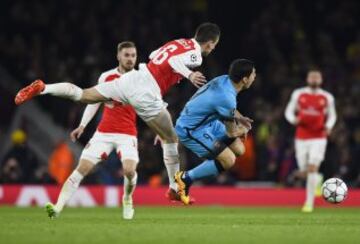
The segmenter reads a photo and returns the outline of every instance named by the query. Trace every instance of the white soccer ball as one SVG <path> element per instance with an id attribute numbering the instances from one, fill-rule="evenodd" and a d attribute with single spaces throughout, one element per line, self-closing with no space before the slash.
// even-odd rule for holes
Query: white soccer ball
<path id="1" fill-rule="evenodd" d="M 323 183 L 322 188 L 322 195 L 323 197 L 327 202 L 335 204 L 340 203 L 345 200 L 346 196 L 347 198 L 348 190 L 347 186 L 341 179 L 337 178 L 329 178 Z"/>

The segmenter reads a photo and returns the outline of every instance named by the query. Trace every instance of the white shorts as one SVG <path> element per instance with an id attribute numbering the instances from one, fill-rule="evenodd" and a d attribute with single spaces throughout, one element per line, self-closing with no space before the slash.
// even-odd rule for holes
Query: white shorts
<path id="1" fill-rule="evenodd" d="M 295 153 L 298 166 L 301 171 L 305 171 L 307 167 L 308 164 L 313 165 L 320 166 L 320 165 L 324 159 L 326 150 L 327 140 L 328 139 L 322 138 L 320 139 L 309 139 L 303 140 L 299 139 L 295 139 Z"/>
<path id="2" fill-rule="evenodd" d="M 82 152 L 81 157 L 79 158 L 88 160 L 96 164 L 101 161 L 105 160 L 113 150 L 115 150 L 120 159 L 124 160 L 128 159 L 137 162 L 139 161 L 139 158 L 137 146 L 137 137 L 125 134 L 115 133 L 103 133 L 96 131 Z"/>
<path id="3" fill-rule="evenodd" d="M 139 64 L 139 70 L 133 70 L 127 73 L 123 74 L 120 78 L 116 79 L 112 82 L 107 82 L 99 84 L 95 87 L 99 93 L 105 97 L 125 104 L 129 104 L 133 106 L 137 114 L 145 121 L 149 121 L 158 115 L 163 109 L 167 107 L 167 103 L 164 102 L 162 98 L 160 89 L 156 81 L 147 68 L 145 64 Z"/>

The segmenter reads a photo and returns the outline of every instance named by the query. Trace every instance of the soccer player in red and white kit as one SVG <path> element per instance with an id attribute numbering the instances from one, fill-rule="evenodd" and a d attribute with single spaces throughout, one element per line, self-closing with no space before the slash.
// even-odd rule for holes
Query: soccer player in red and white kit
<path id="1" fill-rule="evenodd" d="M 157 135 L 159 135 L 163 143 L 163 150 L 164 162 L 168 172 L 168 175 L 172 191 L 177 191 L 177 186 L 174 179 L 174 175 L 179 169 L 178 138 L 174 129 L 171 117 L 167 109 L 167 105 L 163 100 L 162 96 L 167 92 L 169 88 L 177 83 L 183 78 L 187 78 L 197 87 L 202 85 L 207 81 L 202 73 L 190 69 L 200 66 L 202 62 L 202 57 L 209 55 L 218 43 L 220 36 L 220 29 L 216 24 L 208 23 L 203 23 L 197 29 L 194 38 L 190 39 L 178 39 L 167 43 L 155 51 L 150 54 L 150 61 L 146 64 L 140 64 L 138 72 L 134 70 L 125 74 L 113 82 L 103 83 L 88 89 L 82 89 L 71 83 L 58 83 L 45 85 L 40 79 L 19 91 L 15 99 L 15 103 L 19 105 L 37 95 L 42 95 L 47 94 L 85 103 L 94 103 L 112 100 L 133 106 L 136 112 Z M 238 120 L 248 126 L 248 122 L 247 118 L 243 117 Z"/>
<path id="2" fill-rule="evenodd" d="M 122 162 L 124 177 L 124 191 L 122 200 L 123 206 L 123 219 L 132 219 L 134 215 L 134 211 L 132 197 L 137 181 L 137 177 L 136 168 L 139 161 L 137 146 L 136 112 L 130 105 L 123 105 L 116 101 L 105 101 L 101 120 L 98 125 L 97 130 L 84 149 L 82 153 L 77 167 L 68 178 L 63 186 L 57 201 L 55 205 L 48 203 L 46 207 L 49 217 L 57 217 L 78 188 L 81 181 L 100 161 L 106 160 L 110 153 L 115 149 Z M 137 55 L 136 45 L 132 42 L 126 41 L 118 44 L 117 51 L 118 67 L 102 73 L 98 80 L 99 84 L 110 82 L 118 78 L 125 73 L 133 70 L 136 63 Z M 81 136 L 85 128 L 99 109 L 102 103 L 95 103 L 87 106 L 84 112 L 79 126 L 71 132 L 71 139 L 74 141 Z"/>
<path id="3" fill-rule="evenodd" d="M 323 81 L 321 70 L 316 69 L 308 70 L 307 77 L 307 86 L 294 90 L 285 111 L 285 116 L 288 122 L 296 126 L 295 143 L 295 152 L 299 170 L 306 173 L 307 177 L 306 184 L 306 199 L 302 211 L 305 212 L 313 212 L 316 186 L 320 183 L 320 176 L 318 172 L 321 162 L 324 160 L 327 142 L 327 138 L 336 122 L 336 114 L 334 97 L 328 92 L 320 88 Z"/>

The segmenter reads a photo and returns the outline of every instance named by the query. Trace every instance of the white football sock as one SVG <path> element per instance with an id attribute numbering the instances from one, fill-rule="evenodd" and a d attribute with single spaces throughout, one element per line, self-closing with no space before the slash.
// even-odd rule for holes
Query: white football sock
<path id="1" fill-rule="evenodd" d="M 58 212 L 61 212 L 63 208 L 78 188 L 80 183 L 84 177 L 83 175 L 76 170 L 74 170 L 70 176 L 68 178 L 64 184 L 59 195 L 57 202 L 55 206 L 55 210 Z"/>
<path id="2" fill-rule="evenodd" d="M 162 148 L 163 146 L 163 159 L 167 170 L 169 182 L 169 187 L 176 191 L 177 190 L 177 186 L 174 179 L 175 175 L 176 172 L 179 171 L 180 167 L 180 162 L 178 150 L 178 143 L 171 143 L 167 144 L 163 143 Z"/>
<path id="3" fill-rule="evenodd" d="M 307 174 L 306 191 L 306 199 L 305 204 L 309 206 L 313 206 L 314 204 L 315 195 L 315 191 L 318 181 L 318 173 L 316 172 L 312 172 Z"/>
<path id="4" fill-rule="evenodd" d="M 126 200 L 130 200 L 132 197 L 132 195 L 136 187 L 137 181 L 137 174 L 136 172 L 134 176 L 130 181 L 125 175 L 124 178 L 124 188 L 123 199 Z"/>
<path id="5" fill-rule="evenodd" d="M 41 95 L 50 94 L 54 96 L 62 97 L 70 99 L 74 101 L 78 101 L 80 100 L 82 96 L 83 90 L 77 86 L 71 83 L 65 82 L 62 83 L 48 84 L 45 85 L 45 89 L 41 92 Z"/>

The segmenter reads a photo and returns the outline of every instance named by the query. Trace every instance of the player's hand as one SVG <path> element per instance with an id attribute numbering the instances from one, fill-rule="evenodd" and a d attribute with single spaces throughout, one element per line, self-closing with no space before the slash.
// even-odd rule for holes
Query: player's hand
<path id="1" fill-rule="evenodd" d="M 228 136 L 228 137 L 232 138 L 241 137 L 247 134 L 248 130 L 245 126 L 241 125 L 240 125 L 235 121 L 224 121 L 224 124 L 226 128 L 226 132 Z"/>
<path id="2" fill-rule="evenodd" d="M 297 118 L 296 117 L 293 125 L 298 125 L 300 121 L 298 117 Z"/>
<path id="3" fill-rule="evenodd" d="M 327 136 L 330 136 L 332 132 L 332 130 L 327 128 L 326 127 L 326 132 Z"/>
<path id="4" fill-rule="evenodd" d="M 253 120 L 245 116 L 240 115 L 240 116 L 236 118 L 236 121 L 243 125 L 246 129 L 251 130 L 252 126 L 251 124 L 253 121 Z"/>
<path id="5" fill-rule="evenodd" d="M 154 139 L 153 145 L 155 146 L 160 143 L 161 146 L 162 142 L 162 141 L 159 135 L 156 135 L 156 137 Z"/>
<path id="6" fill-rule="evenodd" d="M 237 137 L 241 139 L 244 138 L 244 140 L 247 136 L 247 132 L 248 132 L 247 128 L 246 128 L 243 126 L 236 126 L 238 127 L 233 130 L 231 130 L 227 131 L 227 135 L 231 138 L 235 138 Z"/>
<path id="7" fill-rule="evenodd" d="M 199 88 L 206 83 L 206 79 L 204 75 L 200 72 L 199 71 L 195 71 L 190 74 L 189 79 L 195 87 Z"/>
<path id="8" fill-rule="evenodd" d="M 79 127 L 75 129 L 70 133 L 70 137 L 73 142 L 74 142 L 78 139 L 79 139 L 82 134 L 83 134 L 85 127 L 83 126 L 79 126 Z"/>

